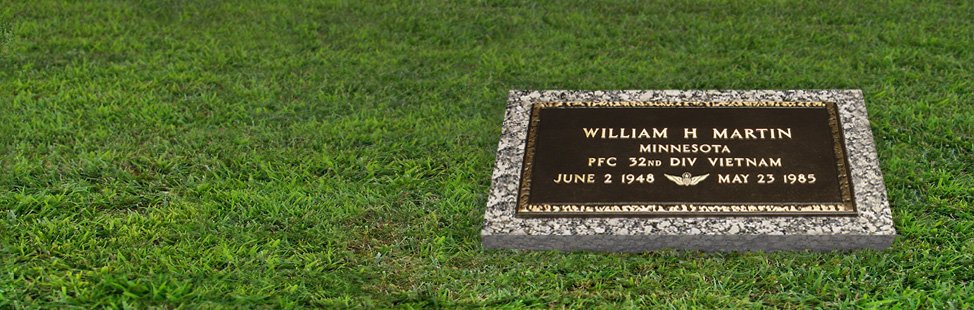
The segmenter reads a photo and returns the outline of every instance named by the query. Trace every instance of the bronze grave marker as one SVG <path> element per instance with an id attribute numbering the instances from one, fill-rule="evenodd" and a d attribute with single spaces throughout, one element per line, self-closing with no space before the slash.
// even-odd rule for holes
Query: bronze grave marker
<path id="1" fill-rule="evenodd" d="M 509 92 L 480 235 L 485 248 L 547 250 L 633 252 L 672 249 L 715 251 L 738 251 L 887 249 L 894 240 L 896 233 L 862 91 L 858 90 L 513 90 Z"/>
<path id="2" fill-rule="evenodd" d="M 559 102 L 534 102 L 531 109 L 515 215 L 522 217 L 667 216 L 856 215 L 856 205 L 849 177 L 847 152 L 835 102 Z"/>

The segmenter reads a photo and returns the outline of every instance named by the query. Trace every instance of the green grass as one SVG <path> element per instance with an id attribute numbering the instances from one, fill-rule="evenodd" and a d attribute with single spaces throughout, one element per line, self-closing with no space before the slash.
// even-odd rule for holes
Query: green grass
<path id="1" fill-rule="evenodd" d="M 0 308 L 90 306 L 319 307 L 345 306 L 630 307 L 694 307 L 765 306 L 791 308 L 853 306 L 909 308 L 970 307 L 974 302 L 974 8 L 970 0 L 922 4 L 903 2 L 700 2 L 696 1 L 573 3 L 504 1 L 361 4 L 357 1 L 220 3 L 215 1 L 61 2 L 0 0 Z M 705 253 L 668 251 L 640 254 L 487 251 L 481 248 L 479 234 L 508 89 L 815 89 L 862 88 L 866 99 L 899 237 L 890 250 L 843 253 Z"/>

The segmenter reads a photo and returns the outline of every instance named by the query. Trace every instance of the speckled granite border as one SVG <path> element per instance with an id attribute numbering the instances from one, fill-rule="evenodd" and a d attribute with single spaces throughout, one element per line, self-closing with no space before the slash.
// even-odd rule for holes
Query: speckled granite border
<path id="1" fill-rule="evenodd" d="M 665 90 L 653 91 L 630 90 L 626 91 L 510 91 L 481 235 L 484 246 L 488 248 L 638 252 L 665 248 L 712 251 L 777 250 L 849 250 L 862 248 L 881 249 L 889 247 L 896 235 L 862 94 L 860 90 L 791 90 L 783 91 L 761 90 L 737 91 Z M 730 101 L 829 101 L 837 104 L 844 133 L 858 212 L 858 216 L 820 217 L 785 216 L 727 217 L 616 218 L 519 218 L 514 216 L 531 104 L 540 101 L 635 101 L 658 102 L 703 101 L 717 102 Z"/>

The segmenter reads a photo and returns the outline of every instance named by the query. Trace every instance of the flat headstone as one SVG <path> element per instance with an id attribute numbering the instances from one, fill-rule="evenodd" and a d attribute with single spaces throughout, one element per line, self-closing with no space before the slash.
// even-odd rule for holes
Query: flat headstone
<path id="1" fill-rule="evenodd" d="M 861 248 L 883 249 L 892 244 L 895 232 L 861 90 L 822 90 L 760 91 L 510 91 L 481 237 L 486 248 L 616 251 L 634 252 L 668 248 L 716 251 L 766 250 L 845 250 Z"/>

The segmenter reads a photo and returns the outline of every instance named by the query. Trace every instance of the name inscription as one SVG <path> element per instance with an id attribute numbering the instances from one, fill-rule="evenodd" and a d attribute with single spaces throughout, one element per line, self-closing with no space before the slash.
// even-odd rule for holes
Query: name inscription
<path id="1" fill-rule="evenodd" d="M 517 216 L 694 216 L 727 215 L 738 216 L 761 215 L 852 215 L 856 213 L 842 133 L 834 103 L 813 102 L 540 102 L 532 107 L 517 207 Z"/>

